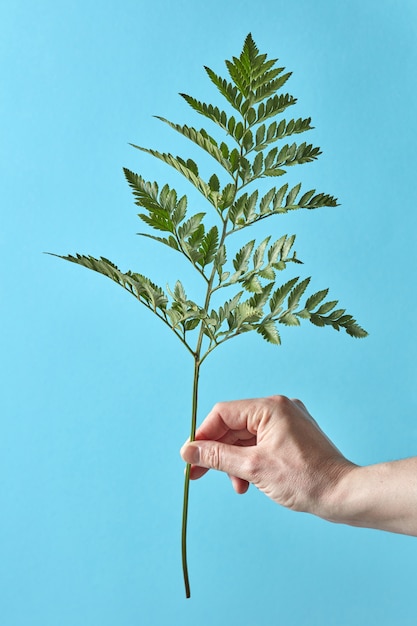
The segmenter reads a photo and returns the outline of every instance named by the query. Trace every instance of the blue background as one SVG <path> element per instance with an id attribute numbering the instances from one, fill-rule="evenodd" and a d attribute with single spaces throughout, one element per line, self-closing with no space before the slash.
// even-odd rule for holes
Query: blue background
<path id="1" fill-rule="evenodd" d="M 140 271 L 162 284 L 183 277 L 191 293 L 198 288 L 191 274 L 174 253 L 135 235 L 140 225 L 121 166 L 187 191 L 187 183 L 162 164 L 128 146 L 129 142 L 186 155 L 188 144 L 151 115 L 157 114 L 181 123 L 202 123 L 177 94 L 184 91 L 206 101 L 221 102 L 201 67 L 205 64 L 224 75 L 223 60 L 239 53 L 249 30 L 260 48 L 294 73 L 287 87 L 297 97 L 296 116 L 312 116 L 315 129 L 308 137 L 324 150 L 318 162 L 295 170 L 295 178 L 339 197 L 341 207 L 272 218 L 260 225 L 255 235 L 297 233 L 297 251 L 316 289 L 327 287 L 371 334 L 360 342 L 330 329 L 283 328 L 283 347 L 270 346 L 253 332 L 218 349 L 203 366 L 200 402 L 200 420 L 216 401 L 281 393 L 301 398 L 338 447 L 354 462 L 364 464 L 414 455 L 417 449 L 415 327 L 416 208 L 417 6 L 414 0 L 272 1 L 147 2 L 16 0 L 0 5 L 1 98 L 0 115 L 1 226 L 0 231 L 1 408 L 0 421 L 0 622 L 6 626 L 117 626 L 182 624 L 260 626 L 271 624 L 333 626 L 414 625 L 417 608 L 415 585 L 417 547 L 416 538 L 333 525 L 312 517 L 283 510 L 255 490 L 237 497 L 225 476 L 213 472 L 191 488 L 189 555 L 192 598 L 184 599 L 179 547 L 183 467 L 178 451 L 189 431 L 192 360 L 171 332 L 127 294 L 104 278 L 41 252 L 105 255 L 124 269 Z"/>

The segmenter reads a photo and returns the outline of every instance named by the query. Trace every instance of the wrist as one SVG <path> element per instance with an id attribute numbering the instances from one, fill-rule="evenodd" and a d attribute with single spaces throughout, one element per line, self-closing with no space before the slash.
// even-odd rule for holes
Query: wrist
<path id="1" fill-rule="evenodd" d="M 333 522 L 417 536 L 417 458 L 383 463 L 363 467 L 351 465 L 349 469 L 340 473 L 338 480 L 334 481 L 333 488 L 328 491 L 322 517 Z"/>
<path id="2" fill-rule="evenodd" d="M 322 512 L 320 516 L 328 521 L 335 523 L 359 526 L 364 516 L 366 496 L 364 492 L 362 476 L 364 468 L 347 462 L 336 474 L 323 495 Z"/>
<path id="3" fill-rule="evenodd" d="M 357 466 L 340 456 L 327 458 L 322 458 L 316 461 L 313 466 L 310 465 L 304 475 L 300 490 L 301 496 L 291 508 L 295 510 L 306 512 L 335 523 L 346 523 L 345 518 L 347 514 L 347 494 L 349 490 L 346 485 L 346 478 Z"/>

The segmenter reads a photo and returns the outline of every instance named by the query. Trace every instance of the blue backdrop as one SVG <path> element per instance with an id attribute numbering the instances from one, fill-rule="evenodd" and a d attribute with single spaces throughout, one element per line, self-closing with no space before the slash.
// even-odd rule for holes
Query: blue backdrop
<path id="1" fill-rule="evenodd" d="M 180 562 L 180 536 L 183 465 L 178 452 L 188 433 L 192 360 L 173 335 L 127 294 L 104 278 L 41 252 L 103 254 L 123 268 L 141 271 L 163 285 L 185 275 L 193 290 L 192 276 L 170 251 L 134 235 L 141 228 L 121 167 L 126 166 L 152 180 L 170 181 L 186 193 L 187 185 L 165 166 L 129 147 L 129 142 L 182 154 L 187 144 L 151 115 L 161 115 L 180 123 L 197 122 L 178 92 L 215 102 L 217 95 L 201 67 L 205 64 L 224 74 L 223 60 L 239 53 L 249 30 L 260 48 L 294 73 L 287 87 L 298 99 L 296 116 L 313 116 L 312 138 L 324 151 L 318 162 L 298 169 L 294 176 L 340 198 L 341 207 L 272 218 L 255 235 L 297 233 L 297 250 L 317 290 L 326 286 L 371 334 L 361 342 L 325 328 L 283 328 L 283 347 L 268 346 L 258 335 L 242 337 L 217 350 L 207 361 L 202 372 L 200 420 L 216 401 L 281 393 L 301 398 L 338 447 L 355 463 L 365 464 L 413 455 L 417 452 L 417 408 L 415 342 L 416 195 L 415 189 L 417 6 L 414 0 L 353 0 L 346 2 L 296 0 L 176 2 L 67 0 L 63 2 L 15 0 L 0 6 L 1 97 L 0 101 L 1 253 L 0 566 L 0 622 L 6 626 L 163 626 L 167 625 L 288 626 L 415 625 L 417 602 L 415 590 L 416 538 L 333 525 L 310 516 L 282 510 L 255 490 L 237 497 L 225 476 L 213 472 L 191 488 L 189 550 L 192 599 L 185 601 Z"/>

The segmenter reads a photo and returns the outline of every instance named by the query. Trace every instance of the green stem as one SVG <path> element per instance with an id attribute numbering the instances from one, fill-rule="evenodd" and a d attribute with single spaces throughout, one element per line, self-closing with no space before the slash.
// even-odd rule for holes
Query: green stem
<path id="1" fill-rule="evenodd" d="M 188 572 L 187 555 L 187 531 L 188 511 L 190 472 L 190 464 L 187 464 L 185 474 L 182 525 L 182 561 L 186 598 L 190 598 L 190 588 Z M 194 353 L 194 377 L 193 386 L 192 411 L 190 442 L 195 440 L 197 417 L 198 387 L 200 366 L 202 362 L 200 358 L 204 333 L 203 323 L 201 325 L 197 345 Z M 213 283 L 216 273 L 214 265 L 208 281 L 204 309 L 208 310 L 213 291 Z M 227 217 L 223 222 L 223 228 L 218 248 L 220 248 L 223 244 L 227 235 Z M 235 197 L 238 190 L 238 184 L 239 172 L 237 172 L 235 178 Z M 241 157 L 243 153 L 243 146 L 241 146 Z M 246 130 L 246 120 L 244 120 L 244 126 Z M 207 356 L 207 352 L 203 358 Z"/>
<path id="2" fill-rule="evenodd" d="M 183 514 L 182 521 L 182 563 L 186 598 L 190 598 L 190 588 L 188 572 L 187 555 L 187 532 L 188 510 L 189 493 L 190 471 L 191 466 L 187 463 L 184 484 Z M 200 362 L 198 356 L 196 354 L 194 368 L 193 392 L 192 401 L 192 413 L 191 424 L 190 441 L 194 441 L 195 437 L 197 418 L 198 389 Z"/>

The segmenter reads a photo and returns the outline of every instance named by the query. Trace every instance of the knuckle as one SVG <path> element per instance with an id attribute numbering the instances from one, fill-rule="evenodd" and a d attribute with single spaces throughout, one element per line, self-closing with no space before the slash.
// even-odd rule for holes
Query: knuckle
<path id="1" fill-rule="evenodd" d="M 217 470 L 221 469 L 221 453 L 219 445 L 210 445 L 208 446 L 204 446 L 203 451 L 203 457 L 204 465 L 213 469 L 217 469 Z"/>
<path id="2" fill-rule="evenodd" d="M 247 476 L 249 481 L 255 484 L 258 482 L 262 474 L 263 461 L 262 456 L 258 451 L 254 450 L 245 460 L 243 463 L 242 472 L 245 476 Z"/>
<path id="3" fill-rule="evenodd" d="M 294 409 L 294 402 L 287 397 L 283 395 L 276 395 L 269 399 L 273 402 L 270 406 L 271 412 L 282 421 L 286 421 L 291 414 Z"/>
<path id="4" fill-rule="evenodd" d="M 217 414 L 221 415 L 224 410 L 226 402 L 217 402 L 213 407 L 211 411 L 212 414 Z"/>
<path id="5" fill-rule="evenodd" d="M 287 407 L 291 404 L 291 400 L 287 397 L 283 395 L 279 394 L 277 394 L 273 396 L 270 396 L 274 403 L 277 407 L 277 408 L 281 408 L 285 409 Z"/>
<path id="6" fill-rule="evenodd" d="M 284 408 L 288 407 L 291 403 L 291 401 L 288 397 L 283 395 L 279 395 L 278 397 L 277 395 L 277 403 Z"/>

